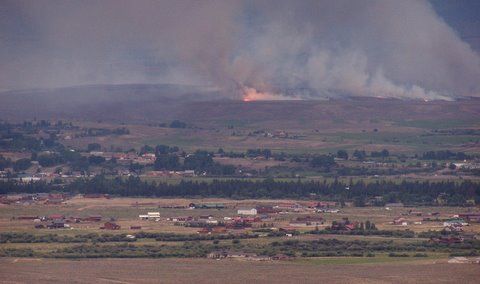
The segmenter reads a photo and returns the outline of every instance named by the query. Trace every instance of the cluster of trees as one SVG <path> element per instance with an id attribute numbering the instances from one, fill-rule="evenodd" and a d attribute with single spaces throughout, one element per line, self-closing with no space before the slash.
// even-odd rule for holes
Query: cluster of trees
<path id="1" fill-rule="evenodd" d="M 54 143 L 55 135 L 51 134 L 49 138 L 45 139 L 38 139 L 30 135 L 37 133 L 41 129 L 50 125 L 50 123 L 46 121 L 42 121 L 42 122 L 34 125 L 26 123 L 24 124 L 13 124 L 5 122 L 0 122 L 0 150 L 13 151 L 26 150 L 24 149 L 33 150 L 40 150 Z"/>
<path id="2" fill-rule="evenodd" d="M 137 246 L 132 243 L 125 242 L 118 244 L 82 244 L 55 249 L 48 251 L 34 251 L 28 248 L 10 248 L 0 249 L 0 257 L 24 257 L 79 258 L 132 258 L 137 257 L 153 258 L 176 257 L 205 257 L 210 250 L 212 250 L 212 245 L 208 245 L 200 243 L 188 243 L 188 245 L 177 245 L 173 246 L 157 245 L 141 245 Z"/>
<path id="3" fill-rule="evenodd" d="M 170 128 L 185 128 L 187 127 L 187 123 L 183 122 L 179 120 L 173 120 L 169 125 Z"/>
<path id="4" fill-rule="evenodd" d="M 182 167 L 178 156 L 175 154 L 167 153 L 169 154 L 162 154 L 156 155 L 156 159 L 154 165 L 154 169 L 157 170 L 180 170 Z"/>
<path id="5" fill-rule="evenodd" d="M 280 242 L 274 242 L 269 244 L 265 250 L 270 251 L 278 251 L 277 247 L 284 253 L 309 257 L 328 256 L 369 256 L 365 254 L 377 252 L 404 253 L 408 252 L 419 253 L 423 253 L 426 251 L 442 251 L 449 252 L 453 250 L 459 253 L 464 252 L 478 251 L 480 248 L 480 241 L 467 241 L 461 245 L 447 245 L 431 243 L 425 241 L 419 242 L 397 243 L 390 241 L 366 241 L 362 240 L 342 241 L 335 239 L 320 239 L 313 241 L 307 241 L 291 240 Z"/>
<path id="6" fill-rule="evenodd" d="M 451 159 L 458 160 L 467 160 L 473 158 L 463 152 L 453 152 L 449 150 L 441 150 L 439 151 L 430 151 L 423 153 L 422 158 L 422 159 L 433 160 L 447 160 Z"/>
<path id="7" fill-rule="evenodd" d="M 172 153 L 172 148 L 164 149 L 160 152 L 157 145 L 156 158 L 154 166 L 154 170 L 193 170 L 197 173 L 204 173 L 212 175 L 234 175 L 236 167 L 232 165 L 223 165 L 214 161 L 213 158 L 213 153 L 205 151 L 199 150 L 191 154 L 185 156 L 182 164 L 179 157 L 176 153 Z M 178 148 L 174 149 L 178 151 Z"/>
<path id="8" fill-rule="evenodd" d="M 31 166 L 31 160 L 27 158 L 23 158 L 18 160 L 14 162 L 11 159 L 3 157 L 4 156 L 0 155 L 0 171 L 5 169 L 6 168 L 12 167 L 15 171 L 23 171 L 27 169 Z"/>
<path id="9" fill-rule="evenodd" d="M 376 157 L 385 158 L 389 156 L 389 151 L 385 149 L 381 150 L 383 151 L 372 151 L 371 153 L 371 157 Z"/>
<path id="10" fill-rule="evenodd" d="M 226 152 L 221 148 L 219 148 L 217 152 L 221 157 L 237 158 L 254 157 L 263 157 L 267 159 L 271 159 L 272 158 L 275 160 L 280 161 L 284 161 L 288 158 L 291 158 L 296 157 L 282 152 L 273 153 L 271 150 L 267 148 L 263 149 L 249 149 L 248 148 L 246 152 L 237 152 L 229 151 L 231 152 Z M 300 160 L 297 161 L 300 162 Z"/>
<path id="11" fill-rule="evenodd" d="M 66 149 L 58 140 L 57 136 L 61 130 L 79 130 L 80 128 L 71 123 L 67 123 L 60 121 L 54 123 L 44 120 L 31 122 L 27 120 L 21 124 L 0 123 L 0 150 L 17 151 L 25 150 L 32 151 L 33 155 L 37 152 L 46 151 L 46 150 L 54 152 Z M 96 136 L 129 134 L 129 130 L 123 127 L 114 129 L 93 128 L 83 129 L 83 132 L 76 136 Z M 39 162 L 49 166 L 53 164 L 57 164 L 60 162 L 55 162 L 56 157 L 48 157 L 45 155 Z M 97 143 L 92 143 L 88 145 L 88 151 L 100 150 L 100 145 Z M 40 130 L 44 133 L 48 134 L 48 138 L 37 138 L 32 134 L 38 134 Z M 35 155 L 32 160 L 36 159 Z"/>
<path id="12" fill-rule="evenodd" d="M 18 172 L 26 170 L 31 166 L 31 160 L 27 158 L 23 158 L 18 160 L 13 163 L 13 167 L 14 171 Z"/>
<path id="13" fill-rule="evenodd" d="M 390 152 L 386 149 L 381 150 L 383 151 L 373 151 L 370 153 L 370 157 L 375 158 L 386 158 L 390 156 Z M 364 160 L 369 155 L 363 150 L 354 150 L 353 155 L 353 157 L 359 160 Z M 336 155 L 340 158 L 348 159 L 348 153 L 344 150 L 339 150 Z"/>
<path id="14" fill-rule="evenodd" d="M 367 156 L 366 152 L 363 150 L 355 150 L 353 154 L 353 158 L 354 157 L 359 160 L 364 160 Z"/>
<path id="15" fill-rule="evenodd" d="M 4 156 L 0 155 L 0 171 L 5 169 L 6 168 L 10 167 L 12 164 L 12 163 L 11 159 L 5 158 Z"/>
<path id="16" fill-rule="evenodd" d="M 36 235 L 28 233 L 0 233 L 0 243 L 75 243 L 98 242 L 129 242 L 137 240 L 135 239 L 127 238 L 125 234 L 101 234 L 93 233 L 77 235 L 73 236 L 65 235 L 50 234 L 42 235 Z"/>
<path id="17" fill-rule="evenodd" d="M 243 199 L 256 198 L 309 198 L 314 197 L 325 200 L 334 200 L 340 203 L 357 199 L 365 199 L 377 196 L 382 196 L 385 202 L 402 202 L 406 204 L 424 205 L 435 204 L 437 197 L 441 194 L 447 201 L 447 205 L 457 206 L 466 204 L 468 199 L 474 199 L 477 203 L 480 202 L 480 188 L 478 183 L 471 181 L 453 182 L 441 181 L 437 182 L 423 181 L 404 181 L 400 183 L 392 181 L 378 181 L 374 183 L 365 183 L 361 181 L 347 183 L 336 181 L 330 183 L 319 181 L 276 181 L 272 179 L 267 179 L 256 181 L 240 179 L 214 180 L 210 182 L 200 181 L 191 181 L 183 180 L 177 184 L 170 184 L 166 182 L 159 183 L 142 181 L 137 177 L 131 177 L 124 179 L 119 177 L 110 179 L 100 175 L 90 179 L 80 178 L 60 188 L 56 185 L 44 182 L 21 183 L 13 180 L 0 181 L 0 194 L 13 193 L 28 193 L 60 191 L 75 193 L 101 193 L 122 196 L 192 197 L 219 197 Z"/>
<path id="18" fill-rule="evenodd" d="M 367 229 L 362 229 L 358 228 L 350 231 L 343 231 L 327 229 L 323 230 L 315 230 L 308 232 L 311 234 L 324 234 L 347 235 L 351 235 L 372 236 L 392 237 L 399 238 L 415 238 L 415 233 L 410 230 L 389 230 Z"/>
<path id="19" fill-rule="evenodd" d="M 31 158 L 23 158 L 13 162 L 0 156 L 0 169 L 8 167 L 13 167 L 14 171 L 19 172 L 28 169 L 31 165 L 31 161 L 38 161 L 41 166 L 48 167 L 68 162 L 75 162 L 81 160 L 80 154 L 66 149 L 62 144 L 58 142 L 57 136 L 59 129 L 72 129 L 77 128 L 70 123 L 64 123 L 60 120 L 54 124 L 48 121 L 42 120 L 38 122 L 25 122 L 22 124 L 16 124 L 0 123 L 0 149 L 10 151 L 28 150 L 32 152 Z M 36 138 L 29 135 L 37 132 L 41 130 L 49 134 L 48 138 Z M 42 154 L 37 154 L 43 152 Z"/>
<path id="20" fill-rule="evenodd" d="M 231 175 L 235 173 L 235 166 L 231 165 L 223 165 L 219 163 L 213 161 L 213 154 L 205 151 L 198 150 L 193 154 L 188 155 L 184 160 L 184 168 L 187 169 L 194 170 L 198 173 L 204 172 L 208 174 L 215 175 Z"/>
<path id="21" fill-rule="evenodd" d="M 126 257 L 144 257 L 153 258 L 176 257 L 205 257 L 211 252 L 220 250 L 225 251 L 239 251 L 261 255 L 271 256 L 282 254 L 294 257 L 343 256 L 372 257 L 376 253 L 389 253 L 391 257 L 404 256 L 424 257 L 427 252 L 449 252 L 453 255 L 479 255 L 480 241 L 474 240 L 452 245 L 431 243 L 426 241 L 416 242 L 397 243 L 392 241 L 373 241 L 357 240 L 345 241 L 334 239 L 323 239 L 307 241 L 295 240 L 277 241 L 266 243 L 260 243 L 242 242 L 238 239 L 233 239 L 231 243 L 224 242 L 220 244 L 216 239 L 211 243 L 192 241 L 186 241 L 182 244 L 176 245 L 137 245 L 133 243 L 107 244 L 87 243 L 55 249 L 48 251 L 34 251 L 29 248 L 5 248 L 0 250 L 0 257 L 48 257 L 71 258 Z"/>
<path id="22" fill-rule="evenodd" d="M 158 127 L 163 127 L 176 128 L 183 129 L 188 127 L 188 125 L 187 123 L 180 120 L 174 120 L 169 123 L 164 123 L 166 122 L 160 123 L 159 122 Z M 148 124 L 151 126 L 157 126 L 157 124 Z"/>
<path id="23" fill-rule="evenodd" d="M 95 151 L 100 151 L 102 147 L 101 144 L 97 143 L 89 143 L 87 146 L 87 150 L 88 152 Z"/>
<path id="24" fill-rule="evenodd" d="M 261 156 L 265 158 L 265 159 L 269 159 L 272 155 L 272 153 L 270 149 L 247 149 L 246 154 L 247 157 L 257 157 Z"/>
<path id="25" fill-rule="evenodd" d="M 336 174 L 340 176 L 372 176 L 377 175 L 381 176 L 386 175 L 396 175 L 412 173 L 427 172 L 433 170 L 430 168 L 424 168 L 426 169 L 418 168 L 401 168 L 397 167 L 383 168 L 357 167 L 346 167 L 342 165 L 336 168 Z"/>
<path id="26" fill-rule="evenodd" d="M 66 149 L 62 149 L 58 151 L 53 153 L 36 155 L 38 154 L 32 152 L 32 160 L 37 160 L 42 167 L 50 167 L 66 163 L 70 166 L 72 170 L 81 171 L 88 171 L 90 166 L 97 166 L 106 162 L 105 157 L 91 155 L 87 157 L 83 156 L 78 152 Z M 110 162 L 115 163 L 115 159 Z"/>
<path id="27" fill-rule="evenodd" d="M 243 239 L 258 238 L 258 234 L 228 234 L 210 235 L 188 234 L 163 233 L 157 233 L 143 232 L 144 231 L 135 234 L 136 238 L 145 238 L 154 239 L 157 241 L 168 242 L 189 241 L 218 240 L 239 239 Z"/>
<path id="28" fill-rule="evenodd" d="M 0 149 L 8 151 L 18 151 L 27 149 L 30 150 L 42 150 L 42 140 L 19 133 L 10 133 L 8 134 L 0 134 Z"/>
<path id="29" fill-rule="evenodd" d="M 120 128 L 111 129 L 101 128 L 91 128 L 83 129 L 82 133 L 77 135 L 77 136 L 82 137 L 94 137 L 99 136 L 120 135 L 126 135 L 130 134 L 130 130 L 124 127 L 120 127 Z"/>
<path id="30" fill-rule="evenodd" d="M 80 128 L 78 126 L 74 126 L 72 122 L 65 122 L 61 120 L 55 121 L 57 122 L 52 122 L 48 120 L 35 120 L 33 121 L 25 121 L 21 124 L 17 124 L 14 126 L 20 127 L 23 131 L 30 132 L 34 132 L 41 129 L 44 130 L 62 130 L 60 129 L 69 130 L 76 129 Z"/>
<path id="31" fill-rule="evenodd" d="M 315 155 L 310 161 L 310 166 L 314 168 L 321 168 L 325 170 L 325 171 L 329 171 L 331 167 L 335 165 L 336 164 L 333 156 L 331 155 Z"/>
<path id="32" fill-rule="evenodd" d="M 8 131 L 13 132 L 19 131 L 25 133 L 29 134 L 38 133 L 39 130 L 50 131 L 66 130 L 79 129 L 79 127 L 74 125 L 70 122 L 64 122 L 60 120 L 53 123 L 47 120 L 35 120 L 33 121 L 25 121 L 22 123 L 12 123 L 0 121 L 0 132 Z"/>
<path id="33" fill-rule="evenodd" d="M 387 149 L 383 149 L 382 151 L 373 151 L 370 153 L 370 157 L 375 158 L 384 158 L 389 157 L 390 153 Z M 352 155 L 353 157 L 359 160 L 363 160 L 369 155 L 363 150 L 354 150 L 353 154 Z M 348 152 L 342 149 L 337 151 L 337 157 L 343 159 L 348 160 L 349 156 Z"/>
<path id="34" fill-rule="evenodd" d="M 347 151 L 342 149 L 337 151 L 337 156 L 338 158 L 348 160 L 349 156 Z"/>
<path id="35" fill-rule="evenodd" d="M 335 165 L 334 157 L 347 160 L 349 159 L 349 154 L 346 150 L 342 149 L 338 150 L 336 154 L 320 155 L 291 155 L 284 153 L 274 153 L 269 149 L 248 149 L 245 153 L 239 152 L 226 152 L 221 148 L 217 151 L 220 155 L 229 157 L 234 158 L 255 157 L 262 156 L 266 158 L 266 159 L 273 158 L 276 160 L 284 160 L 289 158 L 294 162 L 301 162 L 305 161 L 309 162 L 312 167 L 321 168 L 328 168 Z M 391 156 L 388 150 L 385 149 L 381 151 L 372 151 L 369 155 L 363 150 L 355 150 L 352 156 L 359 160 L 363 160 L 367 157 L 378 158 L 385 158 Z"/>
<path id="36" fill-rule="evenodd" d="M 48 150 L 53 150 L 64 147 L 58 141 L 57 136 L 61 130 L 80 130 L 79 126 L 75 126 L 71 123 L 67 123 L 60 121 L 54 123 L 44 120 L 39 121 L 26 121 L 21 124 L 13 124 L 5 122 L 0 122 L 0 150 L 14 151 L 27 150 L 36 152 Z M 76 135 L 77 137 L 92 136 L 121 135 L 130 134 L 129 130 L 124 127 L 112 129 L 98 128 L 90 128 L 82 129 L 81 133 Z M 37 138 L 32 135 L 34 134 L 38 134 L 40 130 L 44 133 L 48 134 L 48 138 Z M 93 143 L 89 145 L 88 151 L 99 150 L 99 144 Z"/>
<path id="37" fill-rule="evenodd" d="M 175 153 L 179 151 L 179 148 L 175 146 L 171 147 L 166 145 L 158 145 L 154 148 L 150 146 L 146 145 L 140 149 L 140 154 L 149 153 L 155 153 L 156 159 L 154 166 L 154 170 L 181 170 L 182 168 L 179 157 L 180 156 Z"/>
<path id="38" fill-rule="evenodd" d="M 128 238 L 126 234 L 100 234 L 94 233 L 74 235 L 66 235 L 50 234 L 42 235 L 26 233 L 0 233 L 0 243 L 77 243 L 96 242 L 100 243 L 111 242 L 133 242 L 139 239 L 155 239 L 156 241 L 169 242 L 188 241 L 211 240 L 245 239 L 252 238 L 257 238 L 258 234 L 230 234 L 210 235 L 188 234 L 162 233 L 141 232 L 135 233 L 135 238 Z"/>
<path id="39" fill-rule="evenodd" d="M 33 154 L 32 152 L 32 160 L 36 160 L 42 167 L 51 167 L 65 162 L 65 159 L 61 154 L 57 153 L 53 153 L 37 155 L 38 154 L 34 152 Z"/>

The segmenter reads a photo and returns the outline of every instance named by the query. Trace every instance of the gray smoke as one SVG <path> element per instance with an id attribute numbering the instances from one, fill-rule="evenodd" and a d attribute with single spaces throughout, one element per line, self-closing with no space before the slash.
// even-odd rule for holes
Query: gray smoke
<path id="1" fill-rule="evenodd" d="M 253 98 L 302 98 L 333 97 L 342 95 L 434 99 L 450 99 L 462 96 L 480 96 L 480 57 L 435 12 L 429 2 L 416 0 L 312 1 L 275 0 L 267 1 L 149 1 L 145 0 L 133 1 L 122 0 L 84 1 L 13 0 L 0 2 L 0 88 L 9 89 L 64 86 L 87 84 L 158 83 L 176 83 L 213 86 L 223 90 L 226 96 L 243 95 L 248 90 L 253 90 Z"/>

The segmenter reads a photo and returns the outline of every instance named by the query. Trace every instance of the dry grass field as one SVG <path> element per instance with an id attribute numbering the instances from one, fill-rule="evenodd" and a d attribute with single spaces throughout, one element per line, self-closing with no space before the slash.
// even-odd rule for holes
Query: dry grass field
<path id="1" fill-rule="evenodd" d="M 138 149 L 144 145 L 152 145 L 163 144 L 173 146 L 178 146 L 185 150 L 205 149 L 215 151 L 219 148 L 229 151 L 242 151 L 253 148 L 268 148 L 278 152 L 299 153 L 325 152 L 334 151 L 338 149 L 376 151 L 387 149 L 393 153 L 408 153 L 447 149 L 472 153 L 480 152 L 478 136 L 474 135 L 456 135 L 432 133 L 434 129 L 446 129 L 463 128 L 480 129 L 480 121 L 472 120 L 471 124 L 451 127 L 443 122 L 426 126 L 414 124 L 408 127 L 393 123 L 387 120 L 380 120 L 375 123 L 368 123 L 354 120 L 347 122 L 335 123 L 329 120 L 316 127 L 310 124 L 290 126 L 280 122 L 272 122 L 265 125 L 248 124 L 230 129 L 228 123 L 220 126 L 213 121 L 206 121 L 204 126 L 200 128 L 175 129 L 152 126 L 141 124 L 119 124 L 104 122 L 96 122 L 74 121 L 75 125 L 83 127 L 108 128 L 126 127 L 130 130 L 130 135 L 114 136 L 86 137 L 62 141 L 66 145 L 78 148 L 84 148 L 90 143 L 99 143 L 108 150 L 112 147 L 126 149 L 134 148 Z M 248 135 L 259 130 L 268 132 L 287 131 L 292 138 L 266 137 L 262 135 Z"/>
<path id="2" fill-rule="evenodd" d="M 0 259 L 0 274 L 2 283 L 132 283 L 267 283 L 407 283 L 478 283 L 478 278 L 480 274 L 480 266 L 473 264 L 450 264 L 443 260 L 418 260 L 407 262 L 398 261 L 380 264 L 318 264 L 316 260 L 302 262 L 284 261 L 255 262 L 231 260 L 183 259 L 105 259 L 71 260 L 12 258 Z M 136 273 L 131 273 L 134 266 Z"/>
<path id="3" fill-rule="evenodd" d="M 237 101 L 179 101 L 169 104 L 148 97 L 148 103 L 139 103 L 135 106 L 115 101 L 109 102 L 107 107 L 116 111 L 98 110 L 93 101 L 86 101 L 81 108 L 67 100 L 61 103 L 62 107 L 53 107 L 49 105 L 52 101 L 66 100 L 63 96 L 36 104 L 34 109 L 30 109 L 20 96 L 16 98 L 10 97 L 0 109 L 13 107 L 19 111 L 4 110 L 1 119 L 14 119 L 22 113 L 22 120 L 32 116 L 39 118 L 68 120 L 81 127 L 108 128 L 127 127 L 131 134 L 119 136 L 85 137 L 62 141 L 66 145 L 83 148 L 90 143 L 97 142 L 108 150 L 111 146 L 125 149 L 138 148 L 146 144 L 152 145 L 163 144 L 180 147 L 187 151 L 198 149 L 216 150 L 221 147 L 228 151 L 243 151 L 250 148 L 269 148 L 273 150 L 295 153 L 336 151 L 341 148 L 349 150 L 362 149 L 369 151 L 387 149 L 393 153 L 407 153 L 446 149 L 476 153 L 480 152 L 478 134 L 457 134 L 434 132 L 439 129 L 447 130 L 456 129 L 480 129 L 478 100 L 459 100 L 454 102 L 438 101 L 426 102 L 368 98 L 320 101 L 261 101 L 248 103 Z M 176 129 L 165 127 L 158 127 L 159 123 L 170 123 L 175 118 L 187 123 L 189 127 L 185 129 Z M 264 134 L 282 130 L 289 134 L 289 138 L 272 137 Z M 48 109 L 43 110 L 39 105 L 46 105 Z M 63 109 L 62 113 L 56 113 L 57 109 Z M 254 135 L 255 131 L 266 131 Z"/>

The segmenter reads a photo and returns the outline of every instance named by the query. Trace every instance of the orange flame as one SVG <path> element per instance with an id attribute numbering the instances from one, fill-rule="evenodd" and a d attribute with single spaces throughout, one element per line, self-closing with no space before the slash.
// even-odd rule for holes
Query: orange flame
<path id="1" fill-rule="evenodd" d="M 276 95 L 271 93 L 265 92 L 260 92 L 253 88 L 249 87 L 244 87 L 243 90 L 243 101 L 246 102 L 262 100 L 278 100 L 279 96 Z"/>

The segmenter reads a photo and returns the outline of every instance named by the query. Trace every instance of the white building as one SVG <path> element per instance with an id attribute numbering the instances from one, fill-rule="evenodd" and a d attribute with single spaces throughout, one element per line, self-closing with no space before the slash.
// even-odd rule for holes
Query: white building
<path id="1" fill-rule="evenodd" d="M 237 214 L 240 215 L 257 215 L 257 209 L 253 208 L 249 208 L 251 209 L 238 209 Z"/>
<path id="2" fill-rule="evenodd" d="M 22 182 L 26 183 L 35 181 L 39 181 L 42 179 L 39 177 L 25 176 L 27 177 L 21 177 L 19 180 Z"/>
<path id="3" fill-rule="evenodd" d="M 214 225 L 218 225 L 219 221 L 218 223 L 218 220 L 212 219 L 207 219 L 206 222 L 206 224 Z"/>
<path id="4" fill-rule="evenodd" d="M 139 218 L 143 220 L 156 220 L 156 221 L 160 220 L 160 212 L 149 212 L 146 214 L 139 215 Z"/>

